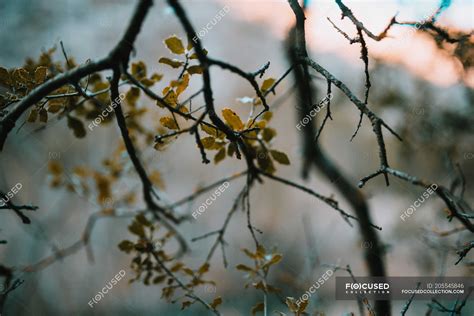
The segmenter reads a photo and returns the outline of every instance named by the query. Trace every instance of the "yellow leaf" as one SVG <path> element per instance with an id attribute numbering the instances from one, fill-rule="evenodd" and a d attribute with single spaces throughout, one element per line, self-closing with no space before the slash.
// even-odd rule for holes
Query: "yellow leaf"
<path id="1" fill-rule="evenodd" d="M 39 66 L 41 67 L 36 68 L 34 76 L 35 78 L 35 82 L 39 84 L 44 82 L 46 78 L 47 72 L 47 68 L 43 66 Z"/>
<path id="2" fill-rule="evenodd" d="M 184 64 L 182 63 L 184 62 L 175 59 L 165 58 L 167 57 L 163 57 L 159 59 L 159 63 L 166 64 L 172 67 L 173 68 L 177 68 Z"/>
<path id="3" fill-rule="evenodd" d="M 281 164 L 288 165 L 290 164 L 290 162 L 286 154 L 282 152 L 275 150 L 270 150 L 271 154 L 274 159 Z"/>
<path id="4" fill-rule="evenodd" d="M 243 129 L 244 128 L 244 124 L 242 122 L 240 118 L 235 112 L 228 108 L 226 108 L 222 110 L 222 114 L 224 118 L 227 123 L 233 130 L 237 130 L 238 131 Z"/>
<path id="5" fill-rule="evenodd" d="M 166 95 L 164 99 L 166 103 L 170 105 L 171 106 L 176 106 L 177 104 L 177 100 L 178 96 L 176 94 L 173 90 L 168 90 L 168 92 L 164 95 Z"/>
<path id="6" fill-rule="evenodd" d="M 182 79 L 179 82 L 177 86 L 176 93 L 178 97 L 188 86 L 189 84 L 189 76 L 188 74 L 184 74 Z"/>
<path id="7" fill-rule="evenodd" d="M 188 73 L 192 75 L 193 74 L 202 74 L 203 72 L 201 67 L 196 65 L 188 67 L 188 70 L 187 68 Z"/>
<path id="8" fill-rule="evenodd" d="M 176 36 L 171 36 L 164 41 L 169 50 L 173 53 L 179 55 L 184 54 L 185 50 L 182 41 Z"/>
<path id="9" fill-rule="evenodd" d="M 167 116 L 160 118 L 160 122 L 163 126 L 174 130 L 178 129 L 178 127 L 176 123 L 172 117 L 168 117 Z"/>
<path id="10" fill-rule="evenodd" d="M 211 149 L 213 146 L 215 142 L 215 138 L 210 136 L 207 137 L 203 138 L 202 137 L 201 141 L 205 149 Z"/>
<path id="11" fill-rule="evenodd" d="M 275 79 L 271 78 L 267 78 L 269 79 L 266 79 L 263 83 L 261 87 L 262 92 L 266 92 L 267 90 L 271 88 L 275 81 Z"/>
<path id="12" fill-rule="evenodd" d="M 225 153 L 226 155 L 225 147 L 222 147 L 214 157 L 214 163 L 217 164 L 225 158 L 226 157 Z"/>

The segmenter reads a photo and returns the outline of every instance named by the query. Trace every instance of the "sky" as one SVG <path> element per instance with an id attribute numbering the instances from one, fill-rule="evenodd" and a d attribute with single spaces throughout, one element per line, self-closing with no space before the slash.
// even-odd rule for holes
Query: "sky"
<path id="1" fill-rule="evenodd" d="M 393 26 L 389 33 L 390 37 L 378 42 L 368 39 L 369 56 L 383 59 L 389 62 L 403 66 L 415 75 L 439 85 L 448 86 L 456 84 L 460 79 L 460 63 L 440 52 L 433 41 L 408 26 Z M 307 41 L 311 52 L 334 53 L 352 62 L 359 62 L 360 49 L 358 45 L 349 45 L 348 41 L 336 31 L 327 19 L 328 17 L 340 28 L 353 37 L 357 34 L 354 26 L 348 19 L 340 20 L 340 10 L 334 0 L 310 0 L 308 6 L 307 19 L 306 23 Z M 439 1 L 424 0 L 420 1 L 404 1 L 396 0 L 374 1 L 354 1 L 343 1 L 363 24 L 375 34 L 380 33 L 385 27 L 393 16 L 397 15 L 397 21 L 422 21 L 432 15 L 439 6 Z M 245 1 L 219 1 L 230 6 L 231 10 L 235 10 L 239 13 L 232 16 L 245 20 L 267 24 L 273 34 L 281 38 L 285 37 L 289 27 L 295 22 L 286 0 L 278 0 L 253 2 Z M 469 32 L 474 28 L 474 1 L 452 1 L 451 5 L 439 16 L 438 23 L 443 26 L 452 27 Z M 469 85 L 474 88 L 474 74 L 471 70 L 466 79 Z"/>

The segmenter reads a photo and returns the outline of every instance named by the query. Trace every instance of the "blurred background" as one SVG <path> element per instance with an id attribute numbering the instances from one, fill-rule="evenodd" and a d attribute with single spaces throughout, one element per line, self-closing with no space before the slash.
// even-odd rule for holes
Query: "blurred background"
<path id="1" fill-rule="evenodd" d="M 472 203 L 474 167 L 474 85 L 473 48 L 474 5 L 472 1 L 453 1 L 439 16 L 438 23 L 453 32 L 471 33 L 469 48 L 438 44 L 432 37 L 409 26 L 393 26 L 385 40 L 378 43 L 367 38 L 372 86 L 368 105 L 404 137 L 403 143 L 386 135 L 390 166 L 448 187 L 457 174 L 454 164 L 459 164 L 467 181 L 465 198 Z M 32 225 L 24 225 L 12 214 L 4 213 L 0 225 L 0 235 L 9 242 L 0 248 L 0 260 L 5 266 L 22 267 L 30 265 L 79 240 L 90 215 L 101 208 L 95 201 L 63 189 L 51 189 L 47 165 L 52 159 L 59 160 L 69 174 L 78 164 L 100 169 L 102 159 L 112 156 L 119 142 L 119 132 L 114 124 L 103 124 L 84 139 L 75 139 L 63 120 L 37 132 L 38 125 L 25 126 L 11 134 L 0 157 L 0 188 L 5 191 L 19 181 L 24 186 L 14 200 L 18 204 L 32 203 L 40 207 L 31 217 Z M 130 236 L 127 230 L 130 217 L 98 220 L 91 236 L 92 261 L 85 248 L 35 273 L 17 273 L 25 282 L 8 297 L 4 315 L 208 315 L 199 305 L 185 311 L 162 300 L 160 287 L 122 281 L 91 309 L 87 302 L 120 270 L 125 269 L 127 280 L 134 276 L 129 267 L 132 258 L 119 250 L 116 244 Z M 362 257 L 364 248 L 371 247 L 361 241 L 358 227 L 350 228 L 334 210 L 302 192 L 268 180 L 262 185 L 256 185 L 251 192 L 253 224 L 264 233 L 258 237 L 267 248 L 276 247 L 284 259 L 270 274 L 270 283 L 282 289 L 284 296 L 300 297 L 327 269 L 324 264 L 350 265 L 355 275 L 364 276 L 368 272 Z M 80 64 L 106 55 L 123 33 L 136 1 L 114 0 L 15 0 L 0 1 L 0 65 L 7 68 L 20 67 L 27 57 L 35 57 L 62 41 L 68 53 Z M 458 265 L 456 252 L 471 236 L 466 231 L 441 238 L 439 233 L 459 227 L 458 221 L 447 222 L 443 202 L 433 195 L 405 222 L 399 217 L 423 193 L 422 189 L 391 177 L 391 187 L 385 187 L 382 178 L 375 178 L 362 189 L 370 205 L 373 222 L 384 229 L 378 234 L 387 247 L 386 265 L 389 276 L 473 276 L 474 262 L 471 254 Z M 202 29 L 226 4 L 230 10 L 201 40 L 211 56 L 230 62 L 248 71 L 255 71 L 270 60 L 266 75 L 277 79 L 289 67 L 283 43 L 295 18 L 286 1 L 181 1 L 196 29 Z M 340 20 L 340 10 L 334 1 L 312 1 L 307 4 L 307 40 L 310 55 L 362 98 L 364 91 L 364 75 L 359 46 L 351 44 L 329 24 L 328 17 L 350 35 L 356 36 L 355 27 L 347 20 Z M 168 201 L 175 201 L 192 193 L 195 189 L 244 169 L 243 161 L 227 159 L 218 165 L 203 165 L 193 138 L 188 135 L 178 139 L 164 151 L 141 147 L 142 156 L 148 167 L 158 170 L 164 184 L 160 195 Z M 374 135 L 366 118 L 355 140 L 349 141 L 357 125 L 359 112 L 339 91 L 335 91 L 332 103 L 333 121 L 329 121 L 321 137 L 321 145 L 354 183 L 378 168 L 378 154 Z M 224 270 L 220 251 L 214 256 L 209 277 L 218 281 L 216 286 L 207 286 L 197 293 L 208 300 L 220 295 L 225 299 L 221 309 L 223 315 L 250 315 L 249 309 L 263 298 L 253 289 L 243 289 L 243 274 L 233 267 L 249 261 L 239 249 L 254 246 L 247 228 L 245 214 L 238 212 L 231 222 L 227 235 L 229 268 Z M 271 105 L 278 102 L 271 125 L 279 131 L 273 147 L 289 154 L 291 166 L 278 166 L 277 174 L 339 200 L 344 210 L 352 211 L 333 186 L 320 174 L 313 172 L 308 182 L 301 179 L 301 135 L 297 128 L 297 101 L 292 93 L 293 79 L 290 75 L 269 99 Z M 167 83 L 176 73 L 157 61 L 162 56 L 170 57 L 163 40 L 173 34 L 185 38 L 184 33 L 172 11 L 162 1 L 156 1 L 137 40 L 134 61 L 143 60 L 151 70 L 164 74 Z M 440 6 L 438 1 L 348 1 L 344 2 L 372 33 L 379 33 L 396 13 L 399 21 L 424 21 Z M 229 188 L 195 221 L 183 225 L 180 229 L 188 240 L 221 227 L 226 215 L 245 182 L 240 179 L 231 182 Z M 217 108 L 230 107 L 242 115 L 248 114 L 249 107 L 235 99 L 254 95 L 250 85 L 229 73 L 213 67 L 211 74 Z M 333 276 L 311 299 L 311 308 L 333 316 L 357 311 L 357 303 L 349 301 L 335 301 Z M 191 243 L 192 251 L 183 258 L 190 266 L 202 264 L 214 238 Z M 122 179 L 124 191 L 140 187 L 129 162 L 130 177 Z M 407 315 L 421 315 L 427 310 L 426 301 L 415 301 Z M 193 212 L 209 195 L 205 194 L 180 210 L 183 214 Z M 279 301 L 273 298 L 269 302 L 270 310 L 288 311 Z M 201 88 L 200 78 L 192 78 L 187 94 Z M 398 314 L 406 302 L 394 301 L 393 313 Z M 141 98 L 139 106 L 156 108 L 151 101 Z M 315 80 L 321 94 L 326 89 L 324 80 Z M 474 313 L 472 300 L 464 310 L 466 316 Z M 57 59 L 63 59 L 58 49 Z"/>

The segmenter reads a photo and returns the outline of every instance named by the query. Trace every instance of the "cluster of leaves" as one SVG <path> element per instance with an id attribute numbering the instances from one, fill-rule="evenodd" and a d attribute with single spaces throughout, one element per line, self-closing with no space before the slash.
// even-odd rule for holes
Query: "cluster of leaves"
<path id="1" fill-rule="evenodd" d="M 266 295 L 268 293 L 279 293 L 281 290 L 267 283 L 267 278 L 270 268 L 274 265 L 279 263 L 282 259 L 282 255 L 273 251 L 268 253 L 260 243 L 254 252 L 247 249 L 242 250 L 254 263 L 253 267 L 243 264 L 238 264 L 235 269 L 245 272 L 245 277 L 249 280 L 245 285 L 245 289 L 251 286 L 257 290 L 262 292 Z M 259 312 L 264 310 L 264 302 L 260 302 L 251 308 L 252 315 L 256 315 Z"/>
<path id="2" fill-rule="evenodd" d="M 162 297 L 173 303 L 181 301 L 182 309 L 188 308 L 197 301 L 190 295 L 198 286 L 209 285 L 215 286 L 215 282 L 211 280 L 205 280 L 204 277 L 209 270 L 210 265 L 206 262 L 197 269 L 192 269 L 186 266 L 182 261 L 178 261 L 166 253 L 164 249 L 168 241 L 173 237 L 173 233 L 168 231 L 163 235 L 159 237 L 155 236 L 160 228 L 147 219 L 145 215 L 139 213 L 128 228 L 130 233 L 136 237 L 135 241 L 127 240 L 123 240 L 118 246 L 120 250 L 128 254 L 133 254 L 131 268 L 135 273 L 135 277 L 129 281 L 132 282 L 140 281 L 147 285 L 163 285 L 162 292 Z M 217 297 L 209 305 L 214 309 L 223 302 L 220 297 Z M 170 264 L 167 272 L 165 267 L 168 264 Z"/>
<path id="3" fill-rule="evenodd" d="M 0 110 L 12 103 L 20 100 L 25 96 L 33 89 L 55 75 L 64 71 L 64 69 L 69 69 L 68 65 L 63 65 L 59 62 L 54 62 L 52 56 L 56 49 L 52 48 L 41 53 L 37 61 L 30 58 L 27 59 L 22 67 L 9 70 L 0 66 L 0 85 L 5 89 L 0 95 Z M 70 60 L 70 65 L 75 66 L 74 60 Z"/>
<path id="4" fill-rule="evenodd" d="M 241 134 L 248 149 L 253 158 L 257 161 L 259 167 L 266 172 L 273 173 L 275 169 L 273 161 L 274 160 L 281 164 L 287 165 L 291 164 L 286 154 L 277 150 L 270 149 L 271 142 L 277 134 L 275 129 L 267 126 L 272 117 L 272 112 L 265 112 L 259 120 L 255 122 L 250 118 L 245 125 L 239 116 L 230 108 L 224 108 L 221 113 L 227 125 L 234 131 Z M 201 128 L 208 136 L 201 139 L 202 144 L 206 150 L 216 150 L 217 152 L 213 159 L 216 164 L 226 158 L 226 153 L 229 158 L 235 155 L 237 159 L 242 159 L 236 142 L 231 142 L 225 139 L 225 134 L 212 127 L 201 123 Z"/>
<path id="5" fill-rule="evenodd" d="M 48 165 L 48 170 L 51 177 L 50 185 L 54 188 L 64 187 L 71 192 L 75 192 L 84 197 L 91 197 L 96 192 L 96 202 L 104 211 L 111 212 L 118 206 L 131 206 L 135 204 L 136 200 L 136 192 L 129 185 L 123 186 L 124 181 L 120 181 L 126 174 L 124 156 L 125 150 L 124 146 L 120 145 L 110 157 L 102 161 L 102 166 L 101 170 L 97 170 L 84 166 L 77 166 L 73 168 L 71 173 L 67 172 L 59 160 L 51 160 Z M 153 184 L 160 188 L 165 188 L 161 175 L 158 171 L 152 171 L 149 177 Z M 90 190 L 93 185 L 94 189 Z"/>

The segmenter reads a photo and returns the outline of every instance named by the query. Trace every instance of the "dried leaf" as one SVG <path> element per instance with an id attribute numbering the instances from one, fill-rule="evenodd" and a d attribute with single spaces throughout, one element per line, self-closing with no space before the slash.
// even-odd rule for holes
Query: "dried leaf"
<path id="1" fill-rule="evenodd" d="M 166 116 L 161 118 L 160 117 L 160 121 L 161 125 L 170 129 L 177 130 L 178 128 L 177 124 L 176 123 L 172 117 L 168 117 Z"/>
<path id="2" fill-rule="evenodd" d="M 140 89 L 136 87 L 131 87 L 129 91 L 126 94 L 126 99 L 128 103 L 132 106 L 136 106 L 136 102 L 139 98 L 140 94 Z"/>
<path id="3" fill-rule="evenodd" d="M 271 266 L 272 265 L 276 264 L 282 260 L 282 255 L 280 254 L 273 254 L 270 260 L 266 262 L 263 266 L 263 268 L 267 268 Z"/>
<path id="4" fill-rule="evenodd" d="M 85 130 L 83 122 L 76 118 L 69 116 L 67 118 L 68 123 L 67 123 L 69 128 L 73 130 L 74 135 L 78 138 L 84 138 L 86 135 L 86 130 Z"/>
<path id="5" fill-rule="evenodd" d="M 129 231 L 134 234 L 140 237 L 145 238 L 145 233 L 143 225 L 136 221 L 133 221 L 131 225 L 128 226 Z"/>
<path id="6" fill-rule="evenodd" d="M 208 136 L 209 137 L 202 138 L 201 141 L 205 149 L 211 149 L 215 143 L 215 139 L 214 137 Z"/>
<path id="7" fill-rule="evenodd" d="M 131 68 L 131 73 L 135 78 L 140 79 L 146 77 L 147 73 L 147 68 L 144 62 L 143 61 L 139 61 L 136 63 L 132 63 Z"/>
<path id="8" fill-rule="evenodd" d="M 48 119 L 48 111 L 47 113 L 46 109 L 42 108 L 39 111 L 39 121 L 43 123 L 47 123 Z"/>
<path id="9" fill-rule="evenodd" d="M 188 73 L 192 75 L 193 74 L 202 74 L 203 72 L 202 68 L 201 67 L 197 65 L 194 65 L 187 68 Z"/>
<path id="10" fill-rule="evenodd" d="M 170 51 L 175 54 L 180 55 L 185 53 L 185 49 L 181 40 L 181 39 L 174 35 L 165 40 L 164 42 Z"/>
<path id="11" fill-rule="evenodd" d="M 275 129 L 271 128 L 264 128 L 261 133 L 262 137 L 265 142 L 269 142 L 276 136 L 276 132 Z"/>
<path id="12" fill-rule="evenodd" d="M 269 111 L 267 111 L 263 113 L 261 117 L 263 121 L 264 120 L 268 122 L 270 121 L 273 115 L 273 113 Z"/>
<path id="13" fill-rule="evenodd" d="M 183 310 L 189 307 L 193 304 L 191 301 L 183 301 L 182 303 L 181 310 Z"/>
<path id="14" fill-rule="evenodd" d="M 285 153 L 275 150 L 270 150 L 271 154 L 274 159 L 281 164 L 287 165 L 291 164 L 290 163 L 289 159 Z"/>
<path id="15" fill-rule="evenodd" d="M 209 305 L 214 309 L 216 309 L 218 305 L 219 306 L 222 302 L 222 298 L 220 296 L 216 298 L 215 298 L 211 304 Z"/>
<path id="16" fill-rule="evenodd" d="M 252 307 L 251 311 L 252 313 L 252 315 L 256 315 L 258 311 L 259 312 L 260 312 L 264 310 L 264 303 L 262 302 L 260 303 L 259 303 Z"/>
<path id="17" fill-rule="evenodd" d="M 264 150 L 259 150 L 257 153 L 257 162 L 259 167 L 265 171 L 269 173 L 271 173 L 275 172 L 275 169 L 272 161 L 269 154 Z"/>
<path id="18" fill-rule="evenodd" d="M 184 74 L 182 79 L 179 82 L 177 86 L 176 93 L 177 97 L 178 96 L 188 87 L 189 83 L 189 76 L 188 74 Z"/>
<path id="19" fill-rule="evenodd" d="M 222 147 L 214 157 L 214 163 L 217 164 L 221 161 L 226 157 L 226 152 L 225 147 Z"/>
<path id="20" fill-rule="evenodd" d="M 56 160 L 50 160 L 48 164 L 48 168 L 49 172 L 55 176 L 59 176 L 62 175 L 63 169 L 62 165 Z"/>
<path id="21" fill-rule="evenodd" d="M 217 138 L 221 139 L 225 137 L 225 134 L 217 129 L 217 128 L 212 127 L 205 124 L 201 124 L 201 129 L 207 134 Z"/>
<path id="22" fill-rule="evenodd" d="M 47 67 L 41 66 L 37 68 L 36 68 L 34 76 L 35 80 L 36 83 L 39 84 L 44 82 L 46 78 L 47 72 Z"/>
<path id="23" fill-rule="evenodd" d="M 273 78 L 270 78 L 266 79 L 263 83 L 261 87 L 262 92 L 266 92 L 267 90 L 271 88 L 276 80 Z"/>
<path id="24" fill-rule="evenodd" d="M 49 102 L 48 103 L 48 112 L 52 113 L 56 113 L 63 109 L 64 105 L 62 101 L 59 99 L 54 99 Z"/>
<path id="25" fill-rule="evenodd" d="M 247 272 L 251 272 L 255 271 L 251 268 L 243 264 L 238 264 L 236 267 L 237 270 L 239 270 Z"/>
<path id="26" fill-rule="evenodd" d="M 36 121 L 38 117 L 38 113 L 37 108 L 36 110 L 35 108 L 31 110 L 27 119 L 27 123 L 28 122 L 32 123 Z"/>
<path id="27" fill-rule="evenodd" d="M 199 268 L 198 273 L 199 274 L 201 275 L 209 271 L 210 264 L 209 263 L 205 263 Z"/>
<path id="28" fill-rule="evenodd" d="M 125 253 L 130 253 L 134 248 L 134 243 L 130 241 L 126 240 L 123 240 L 118 246 L 118 248 L 122 251 L 127 252 Z"/>
<path id="29" fill-rule="evenodd" d="M 235 112 L 228 108 L 224 108 L 222 111 L 222 114 L 225 120 L 230 127 L 234 130 L 239 131 L 243 129 L 244 128 L 244 124 L 242 122 L 240 118 Z"/>
<path id="30" fill-rule="evenodd" d="M 10 76 L 8 70 L 6 68 L 0 67 L 0 84 L 3 84 L 9 86 L 11 82 L 10 80 Z"/>
<path id="31" fill-rule="evenodd" d="M 159 59 L 159 63 L 166 64 L 172 67 L 173 68 L 178 68 L 183 65 L 183 62 L 175 59 L 165 58 L 167 57 L 163 57 Z"/>
<path id="32" fill-rule="evenodd" d="M 155 82 L 157 82 L 161 81 L 161 80 L 163 77 L 163 75 L 161 74 L 155 73 L 149 78 Z"/>

